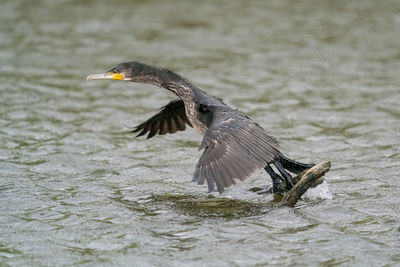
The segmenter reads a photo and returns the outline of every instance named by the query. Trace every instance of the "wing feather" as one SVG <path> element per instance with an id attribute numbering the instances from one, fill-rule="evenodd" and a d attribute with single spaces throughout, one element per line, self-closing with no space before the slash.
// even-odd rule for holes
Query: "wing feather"
<path id="1" fill-rule="evenodd" d="M 206 108 L 214 114 L 210 126 L 206 132 L 200 147 L 204 151 L 197 165 L 192 180 L 202 185 L 206 180 L 210 191 L 214 190 L 215 184 L 219 192 L 222 193 L 225 187 L 228 187 L 235 183 L 234 179 L 244 180 L 246 178 L 257 169 L 265 167 L 267 163 L 272 162 L 279 152 L 277 140 L 266 133 L 264 129 L 247 117 L 236 111 L 226 106 L 209 106 Z"/>
<path id="2" fill-rule="evenodd" d="M 156 121 L 150 125 L 150 132 L 147 137 L 148 138 L 150 138 L 157 134 L 158 130 L 159 132 L 159 127 L 160 121 Z"/>
<path id="3" fill-rule="evenodd" d="M 162 135 L 168 133 L 174 133 L 178 131 L 185 131 L 186 127 L 185 123 L 192 127 L 186 115 L 184 102 L 180 99 L 178 99 L 170 102 L 160 110 L 161 111 L 149 119 L 135 127 L 131 132 L 133 133 L 140 132 L 136 137 L 142 136 L 148 133 L 147 138 L 151 138 L 157 134 Z"/>
<path id="4" fill-rule="evenodd" d="M 186 127 L 185 128 L 185 123 L 181 118 L 181 116 L 177 116 L 173 117 L 173 118 L 177 127 L 177 130 L 180 131 L 184 131 Z"/>
<path id="5" fill-rule="evenodd" d="M 168 128 L 167 121 L 165 119 L 161 119 L 163 120 L 160 120 L 160 129 L 159 133 L 160 135 L 164 135 L 164 134 L 168 133 Z"/>
<path id="6" fill-rule="evenodd" d="M 177 130 L 174 119 L 171 117 L 170 117 L 168 121 L 169 129 L 169 133 L 175 133 Z"/>

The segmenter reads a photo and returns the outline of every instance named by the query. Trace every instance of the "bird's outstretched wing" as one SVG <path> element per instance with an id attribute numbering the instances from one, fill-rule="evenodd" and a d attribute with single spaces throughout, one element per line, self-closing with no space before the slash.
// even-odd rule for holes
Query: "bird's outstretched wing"
<path id="1" fill-rule="evenodd" d="M 192 181 L 202 184 L 207 180 L 209 191 L 214 191 L 215 183 L 220 194 L 223 192 L 225 187 L 228 187 L 235 183 L 234 179 L 237 178 L 243 180 L 248 177 L 251 173 L 257 169 L 265 167 L 267 163 L 272 162 L 279 152 L 277 140 L 273 137 L 268 135 L 264 129 L 250 119 L 235 110 L 225 106 L 218 106 L 214 107 L 208 107 L 208 110 L 212 112 L 213 116 L 210 126 L 206 132 L 199 149 L 205 149 L 197 165 Z"/>
<path id="2" fill-rule="evenodd" d="M 138 136 L 144 135 L 148 132 L 147 138 L 150 138 L 157 134 L 163 135 L 167 133 L 174 133 L 178 131 L 184 131 L 186 127 L 185 124 L 187 124 L 192 127 L 191 123 L 189 121 L 186 116 L 184 103 L 181 99 L 177 99 L 170 102 L 160 110 L 161 111 L 149 119 L 137 126 L 131 131 L 132 133 L 139 132 Z"/>

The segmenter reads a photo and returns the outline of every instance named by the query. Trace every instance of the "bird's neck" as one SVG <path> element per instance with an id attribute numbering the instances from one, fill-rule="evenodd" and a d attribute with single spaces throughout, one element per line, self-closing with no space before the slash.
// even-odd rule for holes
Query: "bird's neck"
<path id="1" fill-rule="evenodd" d="M 170 81 L 166 81 L 160 86 L 174 93 L 185 102 L 193 102 L 194 94 L 195 96 L 195 91 L 198 90 L 198 89 L 188 82 L 184 80 L 178 80 L 172 81 L 174 80 L 168 80 Z"/>
<path id="2" fill-rule="evenodd" d="M 141 78 L 137 79 L 136 82 L 141 82 L 151 84 L 160 87 L 164 88 L 174 93 L 185 102 L 188 101 L 192 101 L 195 94 L 199 89 L 186 80 L 180 76 L 171 71 L 165 69 L 154 67 L 150 67 L 146 69 L 142 72 Z"/>

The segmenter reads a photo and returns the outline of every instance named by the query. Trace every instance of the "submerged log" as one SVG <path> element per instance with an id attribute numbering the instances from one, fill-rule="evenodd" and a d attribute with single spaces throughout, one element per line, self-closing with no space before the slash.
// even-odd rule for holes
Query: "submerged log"
<path id="1" fill-rule="evenodd" d="M 294 207 L 297 202 L 306 191 L 310 188 L 315 187 L 323 182 L 323 178 L 324 174 L 330 170 L 331 166 L 331 162 L 327 161 L 319 164 L 309 169 L 304 171 L 298 175 L 292 178 L 293 184 L 294 182 L 294 187 L 284 195 L 280 203 L 283 206 Z M 281 183 L 282 188 L 284 193 L 286 187 L 285 183 Z"/>

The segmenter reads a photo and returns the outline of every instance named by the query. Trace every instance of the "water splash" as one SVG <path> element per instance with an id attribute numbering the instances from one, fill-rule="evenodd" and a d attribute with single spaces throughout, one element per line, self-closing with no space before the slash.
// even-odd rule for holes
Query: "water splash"
<path id="1" fill-rule="evenodd" d="M 323 183 L 315 188 L 311 188 L 305 193 L 305 197 L 312 200 L 325 199 L 329 199 L 330 201 L 333 197 L 333 196 L 329 189 L 328 185 L 326 181 L 323 182 Z"/>

